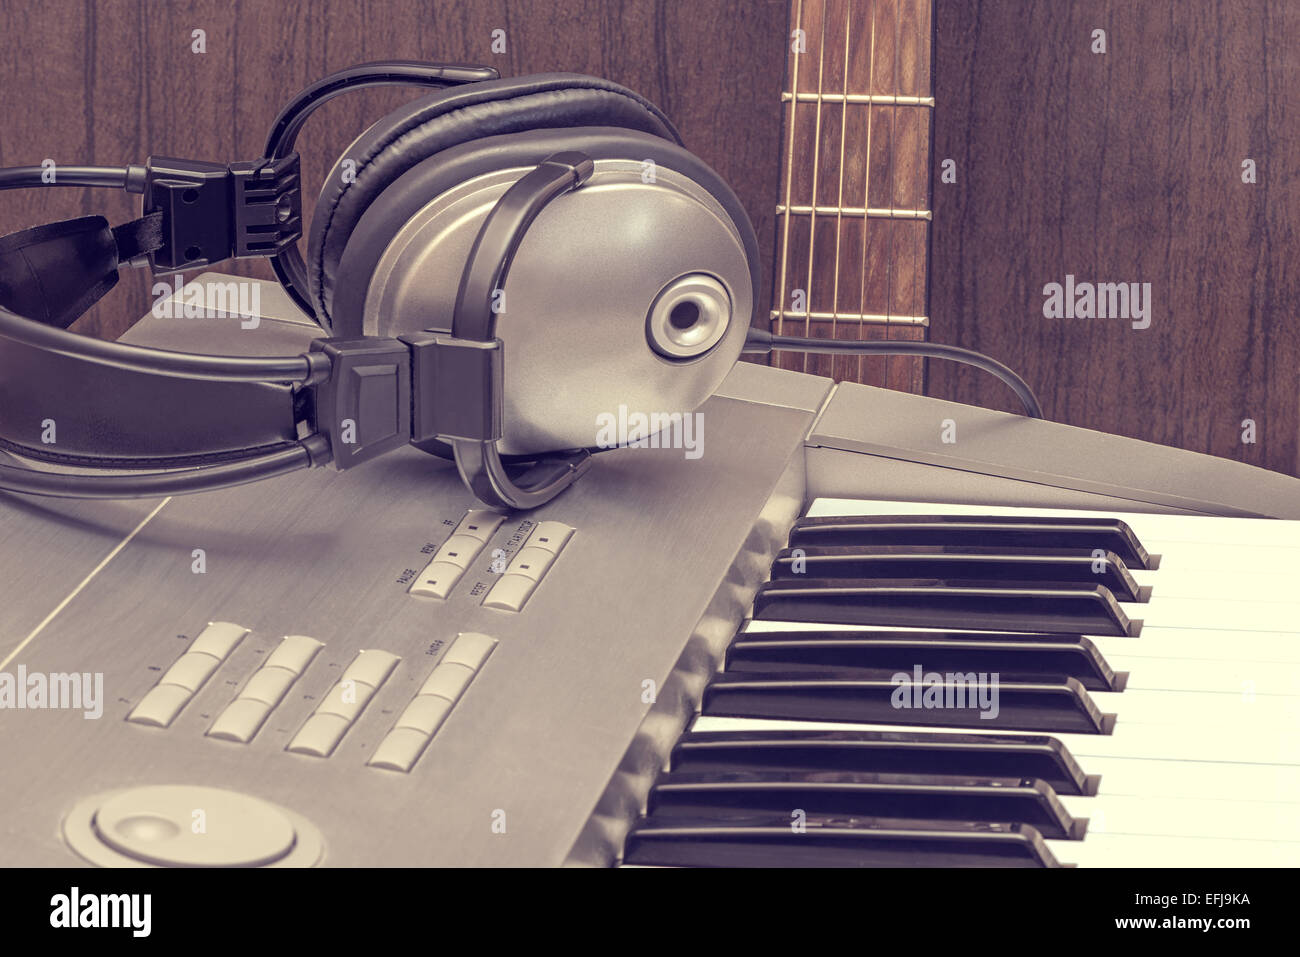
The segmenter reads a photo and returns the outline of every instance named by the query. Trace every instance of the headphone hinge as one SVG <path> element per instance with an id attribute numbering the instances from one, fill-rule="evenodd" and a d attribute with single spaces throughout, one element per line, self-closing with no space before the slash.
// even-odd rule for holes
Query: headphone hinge
<path id="1" fill-rule="evenodd" d="M 397 340 L 379 337 L 313 339 L 310 351 L 324 353 L 330 359 L 330 374 L 325 382 L 307 387 L 314 393 L 315 432 L 328 438 L 333 465 L 341 471 L 407 444 L 410 438 L 411 408 L 411 370 L 409 349 Z"/>
<path id="2" fill-rule="evenodd" d="M 500 439 L 504 433 L 503 410 L 503 344 L 500 339 L 478 340 L 457 338 L 445 333 L 427 331 L 399 337 L 411 351 L 413 408 L 412 413 L 412 442 L 419 442 L 436 438 L 493 441 Z"/>
<path id="3" fill-rule="evenodd" d="M 156 276 L 212 265 L 229 259 L 274 256 L 301 237 L 301 186 L 298 154 L 291 153 L 281 158 L 238 162 L 225 165 L 167 157 L 149 157 L 144 172 L 142 207 L 144 216 L 158 211 L 162 212 L 161 247 L 149 254 L 149 265 Z"/>

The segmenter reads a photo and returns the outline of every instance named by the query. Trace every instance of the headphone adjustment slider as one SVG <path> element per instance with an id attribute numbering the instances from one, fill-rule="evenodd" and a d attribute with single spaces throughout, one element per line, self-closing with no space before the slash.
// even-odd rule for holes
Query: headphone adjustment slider
<path id="1" fill-rule="evenodd" d="M 156 276 L 217 264 L 229 259 L 274 256 L 298 240 L 302 233 L 299 155 L 291 152 L 288 156 L 232 163 L 225 165 L 168 157 L 149 157 L 140 186 L 144 216 L 161 211 L 161 245 L 149 253 L 149 263 Z"/>

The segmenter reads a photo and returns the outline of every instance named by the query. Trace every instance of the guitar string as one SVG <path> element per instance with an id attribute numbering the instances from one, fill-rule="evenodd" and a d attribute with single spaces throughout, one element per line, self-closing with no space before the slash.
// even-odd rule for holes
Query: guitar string
<path id="1" fill-rule="evenodd" d="M 893 339 L 891 330 L 893 283 L 895 269 L 894 248 L 895 225 L 891 219 L 891 227 L 889 231 L 887 259 L 886 263 L 885 340 Z M 890 212 L 894 212 L 896 196 L 895 169 L 895 155 L 898 134 L 897 121 L 897 103 L 891 106 L 887 175 L 887 186 Z M 893 0 L 895 27 L 893 54 L 893 78 L 892 91 L 896 96 L 899 92 L 900 64 L 901 4 L 906 0 Z M 884 387 L 889 388 L 891 380 L 890 371 L 893 357 L 885 356 Z M 910 360 L 901 359 L 905 364 Z"/>
<path id="2" fill-rule="evenodd" d="M 840 309 L 839 288 L 844 199 L 844 174 L 847 132 L 849 81 L 849 53 L 852 41 L 851 27 L 853 0 L 849 0 L 845 5 L 844 60 L 843 69 L 843 99 L 841 105 L 841 128 L 836 215 L 835 254 L 833 276 L 831 338 L 837 338 L 837 326 Z M 841 381 L 836 378 L 836 357 L 832 356 L 829 361 L 832 381 Z M 840 359 L 841 368 L 846 364 Z"/>
<path id="3" fill-rule="evenodd" d="M 864 210 L 870 207 L 870 191 L 872 156 L 872 140 L 874 107 L 868 102 L 864 106 L 867 122 L 866 150 L 864 159 L 862 241 L 860 277 L 859 315 L 867 314 L 867 253 L 869 242 L 870 224 Z M 875 71 L 876 19 L 878 4 L 872 0 L 870 13 L 871 23 L 866 90 L 868 94 L 875 92 Z M 856 381 L 864 382 L 864 355 L 858 354 Z M 866 320 L 859 320 L 857 332 L 860 340 L 866 333 Z"/>
<path id="4" fill-rule="evenodd" d="M 794 28 L 791 32 L 793 58 L 790 69 L 790 86 L 791 94 L 787 135 L 787 162 L 785 174 L 786 184 L 781 249 L 780 279 L 777 291 L 777 318 L 778 334 L 785 334 L 787 283 L 793 174 L 795 119 L 799 86 L 798 80 L 799 70 L 800 44 L 795 41 L 795 32 L 802 29 L 802 0 L 795 0 L 794 11 Z M 773 364 L 780 367 L 780 353 L 773 357 Z"/>
<path id="5" fill-rule="evenodd" d="M 809 243 L 805 284 L 804 337 L 811 337 L 811 315 L 813 304 L 813 287 L 815 274 L 816 216 L 820 159 L 822 98 L 824 90 L 825 42 L 825 30 L 828 0 L 822 0 L 819 40 L 817 94 L 814 127 L 814 149 L 812 163 L 811 199 L 809 221 Z M 809 353 L 801 353 L 801 371 L 808 372 Z"/>

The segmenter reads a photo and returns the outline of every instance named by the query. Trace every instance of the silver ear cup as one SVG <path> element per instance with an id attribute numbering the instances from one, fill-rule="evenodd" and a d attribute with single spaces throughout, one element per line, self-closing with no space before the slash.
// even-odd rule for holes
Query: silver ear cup
<path id="1" fill-rule="evenodd" d="M 652 414 L 693 411 L 714 392 L 741 353 L 753 308 L 752 278 L 742 237 L 723 208 L 702 185 L 661 165 L 653 167 L 629 160 L 599 160 L 588 184 L 546 207 L 525 235 L 498 300 L 497 332 L 505 347 L 505 430 L 501 452 L 518 454 L 597 445 L 600 420 L 625 412 Z M 371 280 L 364 311 L 365 334 L 393 336 L 425 329 L 448 330 L 463 266 L 485 216 L 499 198 L 528 168 L 515 168 L 475 177 L 432 199 L 389 241 Z"/>

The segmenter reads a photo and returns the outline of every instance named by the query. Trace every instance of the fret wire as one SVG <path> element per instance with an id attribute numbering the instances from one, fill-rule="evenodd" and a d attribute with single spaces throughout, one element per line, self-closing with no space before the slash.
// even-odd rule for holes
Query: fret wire
<path id="1" fill-rule="evenodd" d="M 841 136 L 838 177 L 838 189 L 836 209 L 836 233 L 832 299 L 831 337 L 836 339 L 836 325 L 839 312 L 839 281 L 844 201 L 844 172 L 847 129 L 847 99 L 841 104 Z M 849 74 L 849 51 L 851 47 L 851 22 L 852 0 L 846 3 L 843 79 L 845 98 L 848 94 Z M 835 358 L 833 355 L 830 359 L 831 376 L 834 380 Z M 815 211 L 817 196 L 812 197 Z"/>
<path id="2" fill-rule="evenodd" d="M 825 321 L 850 321 L 867 324 L 885 324 L 887 320 L 897 324 L 913 326 L 929 326 L 929 317 L 922 315 L 877 314 L 871 313 L 822 312 L 810 311 L 797 313 L 785 311 L 784 316 L 808 320 Z M 780 320 L 783 316 L 782 310 L 771 310 L 769 318 Z"/>
<path id="3" fill-rule="evenodd" d="M 816 223 L 816 215 L 814 211 L 809 218 L 809 247 L 805 285 L 808 306 L 812 302 L 815 255 Z M 814 152 L 813 157 L 812 202 L 816 203 L 819 173 L 819 162 L 821 119 L 821 100 L 817 100 L 814 128 Z M 826 9 L 828 0 L 822 0 L 822 4 L 818 64 L 818 81 L 817 88 L 819 97 L 824 87 L 824 68 Z M 801 371 L 808 372 L 808 354 L 801 353 Z M 810 320 L 805 319 L 804 337 L 810 336 L 811 331 Z"/>
<path id="4" fill-rule="evenodd" d="M 789 124 L 787 136 L 786 198 L 786 210 L 790 208 L 793 176 L 795 122 L 798 99 L 793 98 L 790 102 Z M 780 281 L 777 294 L 783 315 L 787 286 L 787 272 L 789 248 L 790 214 L 786 212 L 783 223 L 780 274 Z M 791 69 L 791 91 L 798 91 L 799 62 L 800 54 L 799 46 L 795 44 L 792 49 L 793 57 Z M 801 29 L 802 21 L 802 0 L 795 0 L 794 17 L 796 30 Z M 784 318 L 778 320 L 778 335 L 785 335 Z"/>
<path id="5" fill-rule="evenodd" d="M 933 211 L 927 209 L 877 208 L 846 207 L 826 205 L 820 205 L 815 207 L 816 215 L 841 215 L 852 218 L 867 218 L 913 220 L 931 220 Z M 809 215 L 814 212 L 814 207 L 800 206 L 787 207 L 783 204 L 777 204 L 775 210 L 778 215 L 788 214 L 793 215 Z"/>
<path id="6" fill-rule="evenodd" d="M 855 105 L 878 105 L 923 107 L 934 108 L 935 98 L 897 94 L 843 94 L 827 93 L 823 94 L 808 92 L 794 94 L 783 92 L 780 99 L 784 102 L 795 100 L 802 102 L 814 102 L 843 103 Z"/>

